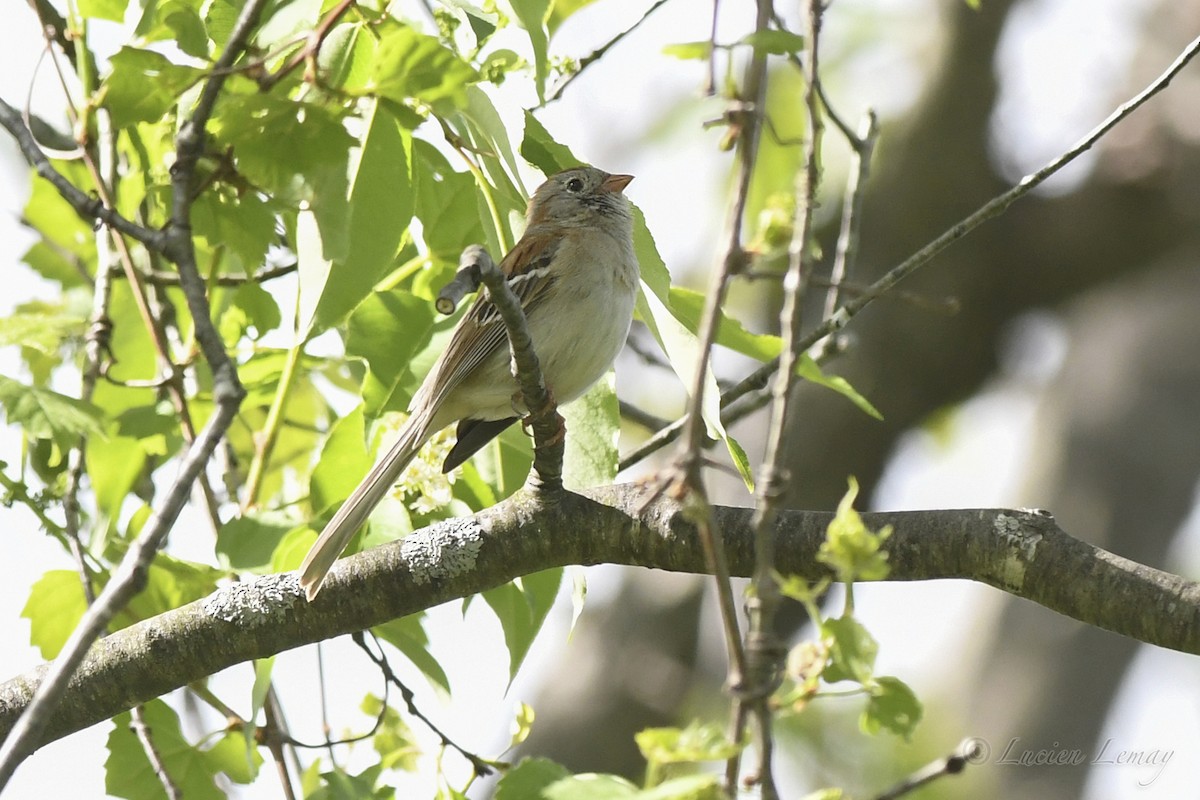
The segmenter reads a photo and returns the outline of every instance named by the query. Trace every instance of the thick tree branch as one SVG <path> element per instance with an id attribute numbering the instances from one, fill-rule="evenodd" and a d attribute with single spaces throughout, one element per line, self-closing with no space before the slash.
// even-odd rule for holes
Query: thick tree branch
<path id="1" fill-rule="evenodd" d="M 328 577 L 322 604 L 306 604 L 294 574 L 274 575 L 224 588 L 209 597 L 118 632 L 98 642 L 74 676 L 63 703 L 51 712 L 37 742 L 42 745 L 232 665 L 358 630 L 502 584 L 520 575 L 567 564 L 614 563 L 685 572 L 702 572 L 705 568 L 697 533 L 674 501 L 662 497 L 638 512 L 650 490 L 633 484 L 594 490 L 588 497 L 564 492 L 555 504 L 539 504 L 526 491 L 473 517 L 444 521 L 396 542 L 339 561 Z M 1125 559 L 1068 536 L 1045 513 L 999 509 L 864 513 L 868 526 L 893 525 L 896 531 L 886 544 L 894 580 L 968 579 L 994 586 L 1084 622 L 1163 647 L 1200 655 L 1200 584 Z M 832 513 L 782 510 L 777 521 L 777 565 L 780 572 L 817 579 L 826 573 L 815 557 Z M 749 576 L 755 561 L 750 509 L 715 508 L 716 523 L 723 527 L 730 569 L 734 575 Z M 11 729 L 46 670 L 44 666 L 0 684 L 0 735 Z"/>

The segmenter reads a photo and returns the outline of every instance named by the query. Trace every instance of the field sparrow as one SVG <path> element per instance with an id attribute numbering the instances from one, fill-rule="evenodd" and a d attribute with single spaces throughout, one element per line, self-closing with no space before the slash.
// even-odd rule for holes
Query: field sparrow
<path id="1" fill-rule="evenodd" d="M 579 397 L 611 366 L 625 341 L 631 322 L 639 275 L 632 239 L 632 214 L 623 190 L 633 177 L 581 166 L 553 175 L 536 190 L 528 206 L 526 232 L 498 266 L 522 305 L 547 388 L 561 404 Z M 504 323 L 483 290 L 455 328 L 450 342 L 410 402 L 410 415 L 397 440 L 326 526 L 300 566 L 300 580 L 309 601 L 315 598 L 329 569 L 425 442 L 439 430 L 457 421 L 457 442 L 445 460 L 444 472 L 453 469 L 527 412 L 510 367 L 510 352 Z"/>

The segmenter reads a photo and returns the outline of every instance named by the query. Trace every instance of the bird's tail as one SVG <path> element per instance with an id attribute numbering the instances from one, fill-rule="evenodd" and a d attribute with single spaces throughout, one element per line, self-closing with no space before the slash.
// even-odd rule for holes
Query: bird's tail
<path id="1" fill-rule="evenodd" d="M 327 574 L 353 536 L 366 521 L 373 510 L 392 488 L 401 473 L 429 438 L 429 427 L 427 421 L 414 415 L 402 429 L 399 437 L 382 460 L 377 463 L 325 527 L 305 558 L 299 570 L 300 582 L 310 602 L 316 597 Z"/>

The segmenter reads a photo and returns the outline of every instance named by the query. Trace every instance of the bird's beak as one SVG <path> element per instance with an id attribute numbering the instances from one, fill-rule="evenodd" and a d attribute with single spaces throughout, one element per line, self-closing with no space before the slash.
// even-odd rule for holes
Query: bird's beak
<path id="1" fill-rule="evenodd" d="M 611 174 L 602 183 L 600 188 L 606 192 L 620 193 L 635 177 L 627 174 Z"/>

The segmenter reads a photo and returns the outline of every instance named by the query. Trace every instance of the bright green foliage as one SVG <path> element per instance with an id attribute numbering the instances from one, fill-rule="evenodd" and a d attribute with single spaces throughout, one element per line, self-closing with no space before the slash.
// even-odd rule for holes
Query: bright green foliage
<path id="1" fill-rule="evenodd" d="M 510 655 L 510 680 L 515 676 L 557 595 L 562 576 L 562 568 L 556 568 L 533 574 L 483 593 L 483 597 L 501 623 Z"/>
<path id="2" fill-rule="evenodd" d="M 233 781 L 248 782 L 256 775 L 262 760 L 256 750 L 245 748 L 243 739 L 235 735 L 219 738 L 212 747 L 202 748 L 188 742 L 182 734 L 177 713 L 161 700 L 155 700 L 143 705 L 144 720 L 150 737 L 166 771 L 183 796 L 190 798 L 222 798 L 226 795 L 217 788 L 213 778 L 222 772 Z M 157 800 L 163 796 L 163 787 L 141 744 L 131 728 L 131 713 L 125 712 L 114 718 L 114 726 L 108 737 L 109 756 L 105 763 L 106 777 L 105 788 L 109 794 L 130 800 Z"/>
<path id="3" fill-rule="evenodd" d="M 880 677 L 869 688 L 870 694 L 867 707 L 860 718 L 860 728 L 868 734 L 875 734 L 881 729 L 886 729 L 909 740 L 923 713 L 922 706 L 911 689 L 906 684 L 894 677 Z"/>
<path id="4" fill-rule="evenodd" d="M 87 605 L 78 573 L 71 570 L 52 570 L 45 573 L 34 585 L 21 615 L 30 621 L 30 643 L 39 649 L 44 659 L 52 659 L 57 655 L 86 610 Z"/>
<path id="5" fill-rule="evenodd" d="M 727 760 L 742 750 L 742 744 L 730 742 L 723 728 L 715 724 L 704 724 L 694 721 L 685 728 L 652 728 L 644 730 L 636 735 L 635 740 L 647 764 L 647 787 L 661 786 L 670 768 L 678 765 Z"/>
<path id="6" fill-rule="evenodd" d="M 563 408 L 562 412 L 569 434 L 565 444 L 563 485 L 574 491 L 612 483 L 617 474 L 618 456 L 617 444 L 620 418 L 614 378 L 611 371 L 599 381 L 583 396 Z"/>
<path id="7" fill-rule="evenodd" d="M 380 758 L 380 765 L 385 769 L 395 769 L 409 771 L 415 769 L 417 756 L 420 752 L 409 729 L 394 706 L 385 704 L 381 698 L 368 694 L 361 705 L 361 710 L 370 717 L 380 720 L 379 727 L 373 739 L 373 745 Z"/>
<path id="8" fill-rule="evenodd" d="M 518 239 L 529 193 L 545 175 L 582 163 L 536 116 L 493 85 L 525 78 L 540 102 L 585 53 L 561 53 L 555 36 L 589 0 L 512 0 L 506 3 L 434 3 L 433 22 L 396 3 L 271 0 L 233 68 L 213 74 L 245 3 L 241 0 L 80 0 L 67 5 L 81 69 L 72 135 L 109 165 L 106 187 L 77 155 L 52 165 L 86 195 L 109 197 L 117 212 L 148 230 L 164 230 L 183 202 L 213 321 L 247 394 L 191 511 L 170 542 L 211 545 L 213 566 L 159 553 L 149 570 L 145 587 L 109 627 L 119 629 L 206 596 L 225 580 L 295 568 L 323 525 L 386 447 L 469 300 L 450 318 L 435 313 L 432 299 L 452 276 L 464 246 L 481 242 L 498 262 Z M 0 322 L 0 347 L 20 348 L 21 375 L 0 376 L 0 409 L 24 435 L 23 463 L 4 470 L 6 498 L 34 507 L 48 531 L 63 536 L 60 508 L 71 451 L 85 443 L 79 525 L 93 589 L 101 590 L 178 469 L 179 458 L 214 411 L 213 377 L 197 346 L 195 325 L 170 258 L 127 239 L 91 225 L 45 181 L 35 179 L 23 219 L 40 236 L 22 259 L 60 292 L 54 300 L 23 304 Z M 448 479 L 439 471 L 451 437 L 436 436 L 349 550 L 387 542 L 426 524 L 492 506 L 524 485 L 532 460 L 529 436 L 514 425 Z M 637 738 L 650 766 L 645 788 L 614 776 L 579 775 L 544 760 L 524 760 L 501 777 L 495 791 L 500 799 L 721 798 L 718 778 L 693 766 L 736 754 L 719 728 L 696 724 L 645 731 Z M 258 659 L 249 696 L 215 699 L 250 714 L 194 743 L 182 735 L 176 712 L 159 700 L 145 705 L 146 724 L 173 781 L 188 798 L 220 797 L 226 781 L 252 783 L 263 765 L 259 736 L 276 662 Z M 921 709 L 902 682 L 873 675 L 875 643 L 849 614 L 820 624 L 822 636 L 803 666 L 805 699 L 824 681 L 856 680 L 868 698 L 862 728 L 909 735 Z M 688 391 L 693 389 L 704 295 L 671 285 L 671 276 L 642 214 L 635 209 L 635 246 L 644 279 L 636 310 Z M 299 779 L 307 798 L 391 798 L 393 772 L 429 769 L 432 754 L 418 752 L 404 706 L 368 695 L 362 710 L 382 723 L 371 739 L 378 762 L 355 774 L 315 756 Z M 608 484 L 616 478 L 620 413 L 611 373 L 564 412 L 568 428 L 563 480 L 573 489 Z M 482 596 L 503 630 L 513 679 L 561 591 L 562 569 L 551 569 L 490 590 Z M 36 581 L 22 613 L 44 658 L 56 655 L 87 608 L 78 570 L 52 570 Z M 848 503 L 842 508 L 821 556 L 843 582 L 886 575 L 882 533 L 869 533 Z M 162 788 L 124 713 L 110 734 L 106 789 L 120 798 L 160 797 Z M 376 625 L 373 632 L 423 673 L 439 694 L 453 694 L 446 671 L 432 654 L 423 614 Z M 177 137 L 214 79 L 221 78 L 192 182 L 178 198 L 172 181 Z M 763 362 L 779 356 L 779 337 L 753 333 L 731 315 L 721 313 L 716 344 Z M 716 376 L 705 365 L 702 413 L 709 435 L 723 441 L 749 487 L 752 460 L 722 425 Z M 76 379 L 85 369 L 84 337 L 94 325 L 94 290 L 111 277 L 96 385 Z M 793 54 L 805 43 L 795 34 L 772 31 L 719 48 Z M 804 354 L 796 375 L 840 392 L 869 414 L 879 414 L 841 378 L 827 376 Z M 767 147 L 776 181 L 792 181 L 785 152 Z M 667 47 L 678 58 L 708 58 L 708 42 Z M 777 185 L 756 174 L 750 217 Z M 528 737 L 534 712 L 522 704 L 513 745 Z M 102 58 L 92 54 L 91 20 L 105 20 Z M 821 588 L 784 584 L 812 609 Z M 572 595 L 577 617 L 587 588 L 575 574 Z M 441 782 L 436 797 L 463 798 L 466 790 Z"/>
<path id="9" fill-rule="evenodd" d="M 860 730 L 873 735 L 884 729 L 909 740 L 924 711 L 910 688 L 897 677 L 875 675 L 875 664 L 879 648 L 873 636 L 853 615 L 853 582 L 857 580 L 881 580 L 887 576 L 887 554 L 880 548 L 891 532 L 890 527 L 875 533 L 867 529 L 853 504 L 858 492 L 857 483 L 851 478 L 848 490 L 827 530 L 818 558 L 831 567 L 838 580 L 846 583 L 847 600 L 844 613 L 838 617 L 823 617 L 818 600 L 830 586 L 830 579 L 826 578 L 812 586 L 797 577 L 779 577 L 778 582 L 781 593 L 803 604 L 819 631 L 819 640 L 799 643 L 789 654 L 786 671 L 788 680 L 777 696 L 780 705 L 801 712 L 813 698 L 821 694 L 823 684 L 849 682 L 859 685 L 856 693 L 866 694 L 866 704 L 859 718 Z"/>
<path id="10" fill-rule="evenodd" d="M 833 569 L 839 581 L 848 583 L 858 580 L 883 580 L 888 575 L 887 553 L 880 549 L 893 530 L 888 525 L 878 532 L 869 531 L 853 506 L 858 490 L 857 482 L 851 477 L 849 490 L 840 503 L 834 520 L 829 527 L 826 540 L 818 554 L 818 559 Z"/>
<path id="11" fill-rule="evenodd" d="M 527 800 L 543 797 L 543 792 L 552 785 L 570 776 L 569 771 L 564 767 L 545 758 L 526 758 L 504 774 L 497 784 L 495 800 Z"/>

